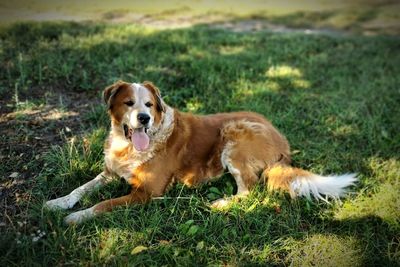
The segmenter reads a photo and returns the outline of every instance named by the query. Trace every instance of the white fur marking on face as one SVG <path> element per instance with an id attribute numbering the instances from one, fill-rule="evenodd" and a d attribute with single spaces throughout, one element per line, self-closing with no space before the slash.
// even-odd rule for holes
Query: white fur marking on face
<path id="1" fill-rule="evenodd" d="M 127 141 L 123 130 L 120 126 L 116 127 L 113 124 L 111 128 L 110 138 L 111 142 L 110 147 L 105 150 L 105 162 L 107 167 L 121 177 L 124 177 L 128 182 L 132 174 L 132 171 L 149 160 L 154 157 L 156 148 L 165 143 L 170 135 L 171 135 L 174 128 L 174 109 L 166 105 L 166 112 L 162 114 L 161 125 L 153 125 L 148 131 L 150 138 L 150 145 L 148 150 L 139 153 L 137 152 L 129 153 L 128 160 L 119 158 L 114 156 L 114 151 L 119 151 L 124 147 L 132 144 Z"/>
<path id="2" fill-rule="evenodd" d="M 131 110 L 128 114 L 128 119 L 129 125 L 133 128 L 137 128 L 142 127 L 137 118 L 138 113 L 144 113 L 150 116 L 150 120 L 148 124 L 148 128 L 152 126 L 154 122 L 154 118 L 150 112 L 151 108 L 152 107 L 147 107 L 145 104 L 152 101 L 152 97 L 151 94 L 147 88 L 141 85 L 133 82 L 131 87 L 133 91 L 133 95 L 135 100 L 134 106 L 130 108 Z M 155 102 L 151 104 L 155 105 Z"/>

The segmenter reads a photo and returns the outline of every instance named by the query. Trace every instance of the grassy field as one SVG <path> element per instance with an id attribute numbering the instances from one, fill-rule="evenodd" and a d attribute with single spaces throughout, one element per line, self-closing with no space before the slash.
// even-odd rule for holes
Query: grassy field
<path id="1" fill-rule="evenodd" d="M 237 33 L 200 26 L 171 30 L 154 30 L 137 25 L 54 22 L 48 23 L 20 23 L 2 27 L 0 33 L 0 96 L 1 162 L 0 173 L 2 208 L 0 231 L 0 266 L 46 265 L 145 265 L 192 266 L 215 265 L 241 266 L 274 265 L 313 266 L 395 266 L 400 264 L 400 163 L 399 159 L 400 143 L 400 39 L 396 37 L 333 36 L 267 32 Z M 159 86 L 167 103 L 183 110 L 200 114 L 240 110 L 251 110 L 265 115 L 286 135 L 292 146 L 294 165 L 319 173 L 359 173 L 360 182 L 341 203 L 312 202 L 305 199 L 291 200 L 284 194 L 266 192 L 261 185 L 252 192 L 250 197 L 221 212 L 209 210 L 210 201 L 235 192 L 234 180 L 228 174 L 218 181 L 192 190 L 177 184 L 167 193 L 168 199 L 154 201 L 148 204 L 121 208 L 79 226 L 64 226 L 62 220 L 69 212 L 50 212 L 42 208 L 44 201 L 66 194 L 101 171 L 103 163 L 102 144 L 110 125 L 100 98 L 102 89 L 118 79 L 133 81 L 150 80 Z M 122 181 L 111 184 L 83 199 L 73 210 L 91 206 L 99 201 L 124 194 L 130 189 Z"/>
<path id="2" fill-rule="evenodd" d="M 106 21 L 114 23 L 127 22 L 157 27 L 165 27 L 167 22 L 167 29 L 172 26 L 176 28 L 185 27 L 201 23 L 208 23 L 231 20 L 255 20 L 262 23 L 266 19 L 270 23 L 299 28 L 336 29 L 371 35 L 379 34 L 390 35 L 400 35 L 400 2 L 396 0 L 337 0 L 333 1 L 319 0 L 288 0 L 284 1 L 270 0 L 266 1 L 252 0 L 176 0 L 172 2 L 160 0 L 147 1 L 135 0 L 119 0 L 109 1 L 87 0 L 83 1 L 77 0 L 17 0 L 0 3 L 0 23 L 7 23 L 19 21 L 50 21 L 54 20 L 93 21 Z"/>

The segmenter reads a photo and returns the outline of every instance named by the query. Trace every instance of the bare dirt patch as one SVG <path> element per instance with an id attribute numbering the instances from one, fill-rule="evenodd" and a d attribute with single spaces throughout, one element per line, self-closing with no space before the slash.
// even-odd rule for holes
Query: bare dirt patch
<path id="1" fill-rule="evenodd" d="M 23 96 L 23 100 L 20 99 L 18 103 L 11 99 L 3 99 L 0 104 L 0 159 L 1 163 L 0 172 L 0 209 L 3 214 L 1 223 L 5 224 L 17 214 L 23 215 L 27 212 L 18 204 L 31 198 L 29 190 L 36 181 L 44 165 L 44 156 L 53 145 L 61 145 L 74 136 L 81 135 L 85 130 L 83 119 L 93 106 L 101 103 L 97 93 L 76 92 L 66 93 L 67 90 L 57 89 L 50 90 L 32 90 L 36 93 L 29 96 Z"/>

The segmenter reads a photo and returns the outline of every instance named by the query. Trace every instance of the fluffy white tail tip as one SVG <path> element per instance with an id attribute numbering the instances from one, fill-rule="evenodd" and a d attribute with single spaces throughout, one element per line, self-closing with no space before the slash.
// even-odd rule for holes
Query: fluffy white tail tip
<path id="1" fill-rule="evenodd" d="M 290 184 L 290 190 L 294 196 L 304 196 L 308 198 L 312 195 L 317 199 L 320 199 L 324 201 L 328 198 L 339 199 L 346 192 L 345 188 L 349 186 L 354 184 L 357 180 L 356 174 L 346 174 L 338 176 L 326 176 L 314 175 L 307 177 L 296 177 Z M 322 197 L 324 194 L 325 198 Z"/>

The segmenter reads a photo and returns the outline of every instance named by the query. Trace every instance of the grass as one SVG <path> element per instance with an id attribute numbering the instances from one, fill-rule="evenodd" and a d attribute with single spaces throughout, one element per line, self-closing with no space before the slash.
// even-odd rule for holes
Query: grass
<path id="1" fill-rule="evenodd" d="M 122 0 L 116 0 L 112 2 L 91 0 L 81 1 L 71 0 L 67 2 L 43 0 L 20 0 L 15 2 L 3 3 L 0 7 L 0 22 L 5 23 L 20 21 L 78 20 L 83 21 L 89 20 L 123 22 L 133 22 L 161 27 L 167 24 L 171 27 L 181 27 L 203 23 L 231 20 L 242 20 L 247 21 L 255 19 L 259 27 L 279 28 L 283 25 L 295 28 L 317 29 L 334 34 L 341 34 L 348 32 L 371 35 L 379 34 L 384 35 L 400 35 L 400 3 L 395 0 L 378 1 L 374 0 L 352 1 L 317 1 L 313 0 L 291 1 L 261 1 L 255 0 L 215 1 L 189 1 L 175 0 L 173 5 L 165 1 L 155 0 L 150 2 Z M 276 25 L 266 24 L 265 20 Z M 264 24 L 258 24 L 263 20 Z"/>
<path id="2" fill-rule="evenodd" d="M 263 11 L 249 15 L 250 17 L 267 19 L 273 23 L 286 25 L 296 28 L 317 28 L 336 29 L 368 34 L 385 34 L 398 35 L 399 15 L 400 6 L 394 2 L 379 2 L 369 1 L 362 3 L 352 3 L 348 6 L 315 11 L 305 10 L 283 14 L 276 14 Z"/>
<path id="3" fill-rule="evenodd" d="M 44 103 L 44 92 L 56 94 L 61 91 L 78 95 L 93 94 L 88 107 L 78 115 L 84 123 L 82 134 L 66 138 L 63 145 L 48 149 L 42 164 L 31 161 L 27 168 L 37 176 L 29 182 L 30 199 L 17 203 L 28 212 L 9 217 L 0 229 L 0 266 L 33 265 L 221 265 L 370 266 L 394 266 L 400 263 L 399 158 L 400 142 L 399 126 L 400 42 L 397 37 L 369 37 L 355 36 L 341 37 L 287 33 L 235 33 L 198 26 L 185 29 L 159 31 L 135 25 L 115 25 L 84 23 L 22 23 L 5 26 L 0 30 L 0 95 L 14 111 L 23 112 L 23 106 L 15 102 L 15 94 L 20 99 L 16 102 Z M 183 110 L 201 114 L 239 110 L 251 110 L 265 115 L 286 135 L 292 146 L 294 165 L 319 173 L 359 172 L 360 182 L 342 203 L 325 204 L 300 199 L 293 201 L 284 194 L 266 192 L 261 186 L 253 190 L 249 198 L 233 205 L 224 212 L 210 211 L 208 202 L 224 195 L 231 195 L 235 190 L 234 180 L 228 175 L 213 183 L 192 190 L 176 184 L 167 194 L 172 199 L 158 200 L 148 204 L 122 208 L 78 226 L 64 226 L 61 219 L 70 212 L 49 212 L 41 207 L 45 200 L 64 195 L 93 177 L 102 170 L 102 143 L 107 133 L 109 124 L 104 107 L 99 105 L 102 88 L 118 79 L 133 81 L 151 80 L 160 87 L 166 102 Z M 99 201 L 124 194 L 130 189 L 122 182 L 115 182 L 83 199 L 74 210 L 93 205 Z M 0 169 L 1 177 L 8 177 L 13 165 L 12 157 Z"/>

